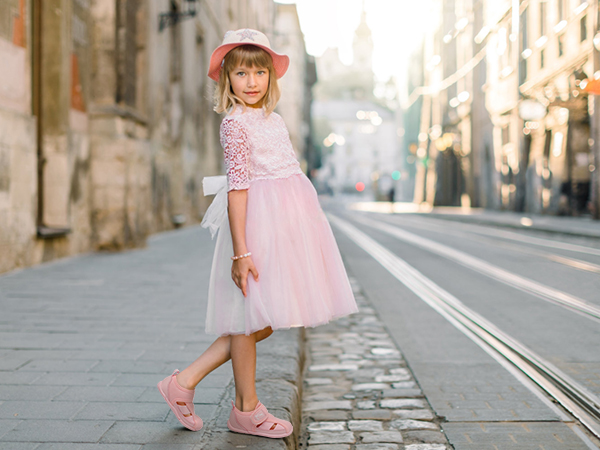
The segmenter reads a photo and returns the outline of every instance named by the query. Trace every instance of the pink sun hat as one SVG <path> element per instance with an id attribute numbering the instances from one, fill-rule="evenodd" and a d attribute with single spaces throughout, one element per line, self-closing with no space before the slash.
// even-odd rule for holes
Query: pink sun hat
<path id="1" fill-rule="evenodd" d="M 234 31 L 228 31 L 225 35 L 222 44 L 214 50 L 211 56 L 208 75 L 212 79 L 218 82 L 225 55 L 234 48 L 243 45 L 254 45 L 266 51 L 271 55 L 277 78 L 281 78 L 287 71 L 289 64 L 289 57 L 285 55 L 276 53 L 271 49 L 269 41 L 266 35 L 259 31 L 251 29 L 242 29 Z"/>

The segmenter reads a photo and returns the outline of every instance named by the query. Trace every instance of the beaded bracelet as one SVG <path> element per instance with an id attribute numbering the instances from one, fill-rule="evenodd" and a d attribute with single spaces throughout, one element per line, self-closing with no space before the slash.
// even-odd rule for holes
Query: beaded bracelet
<path id="1" fill-rule="evenodd" d="M 246 257 L 251 255 L 251 252 L 248 252 L 248 253 L 241 255 L 236 256 L 232 256 L 231 259 L 235 261 L 236 260 Z"/>

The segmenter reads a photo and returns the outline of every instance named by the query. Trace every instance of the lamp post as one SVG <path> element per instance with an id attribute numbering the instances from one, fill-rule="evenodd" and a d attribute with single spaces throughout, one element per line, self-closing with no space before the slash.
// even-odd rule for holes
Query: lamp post
<path id="1" fill-rule="evenodd" d="M 178 9 L 177 1 L 171 0 L 171 11 L 159 14 L 159 32 L 162 32 L 166 28 L 174 25 L 186 18 L 190 18 L 195 17 L 197 12 L 196 7 L 196 0 L 181 0 L 181 10 Z"/>

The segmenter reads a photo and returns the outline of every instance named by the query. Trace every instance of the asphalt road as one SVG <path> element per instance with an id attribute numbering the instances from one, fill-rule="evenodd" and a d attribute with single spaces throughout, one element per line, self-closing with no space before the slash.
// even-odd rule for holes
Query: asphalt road
<path id="1" fill-rule="evenodd" d="M 510 364 L 487 351 L 458 326 L 423 300 L 427 295 L 419 295 L 419 289 L 438 292 L 456 300 L 580 385 L 592 396 L 600 397 L 600 240 L 527 232 L 441 220 L 420 215 L 372 213 L 352 210 L 346 205 L 323 202 L 349 272 L 356 277 L 374 303 L 375 308 L 405 356 L 428 400 L 437 414 L 447 418 L 443 429 L 456 449 L 575 449 L 596 448 L 598 441 L 575 420 Z"/>

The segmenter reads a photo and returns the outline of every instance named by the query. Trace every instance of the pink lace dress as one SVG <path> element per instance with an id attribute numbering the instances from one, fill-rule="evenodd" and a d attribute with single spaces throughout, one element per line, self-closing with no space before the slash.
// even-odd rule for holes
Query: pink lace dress
<path id="1" fill-rule="evenodd" d="M 329 224 L 320 206 L 316 191 L 301 169 L 292 147 L 287 129 L 281 117 L 275 113 L 268 115 L 261 109 L 239 107 L 223 120 L 221 127 L 221 143 L 224 149 L 228 186 L 226 191 L 248 189 L 246 228 L 246 243 L 259 274 L 258 282 L 249 274 L 246 298 L 231 278 L 233 247 L 228 218 L 224 219 L 219 229 L 209 283 L 206 332 L 219 335 L 250 334 L 269 326 L 276 330 L 300 326 L 313 327 L 358 310 L 338 248 Z"/>

